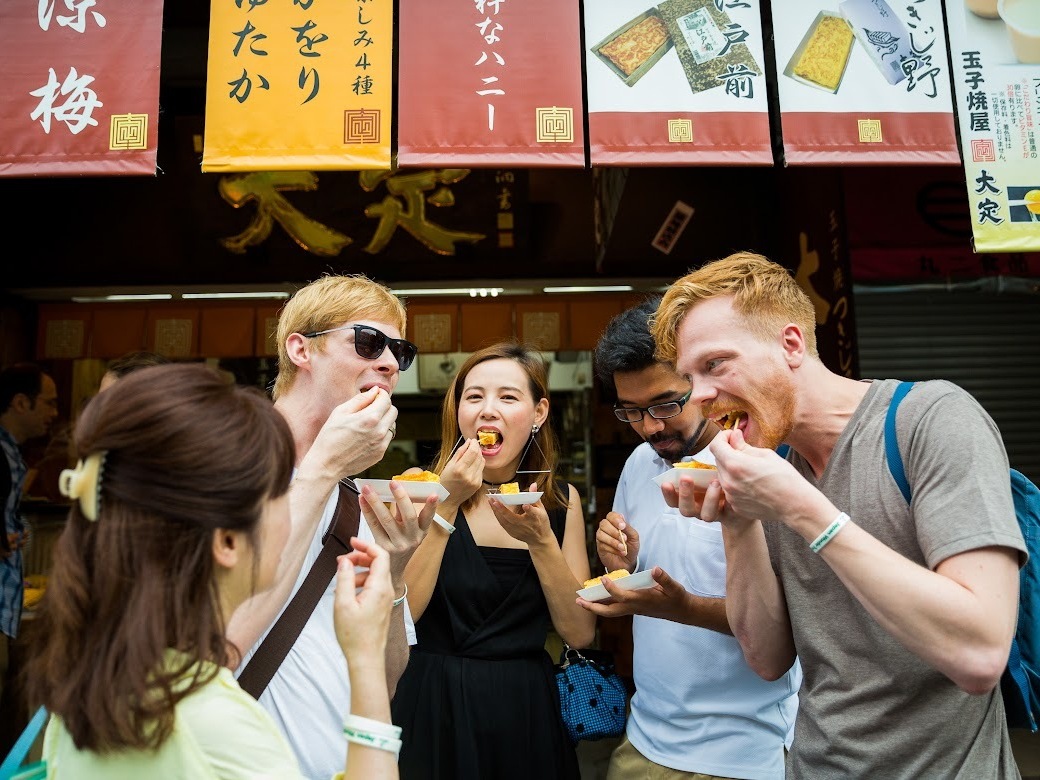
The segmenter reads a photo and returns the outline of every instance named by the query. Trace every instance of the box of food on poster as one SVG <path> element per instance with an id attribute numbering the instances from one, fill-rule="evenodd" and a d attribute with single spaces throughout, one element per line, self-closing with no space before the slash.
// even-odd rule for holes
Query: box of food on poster
<path id="1" fill-rule="evenodd" d="M 805 35 L 794 51 L 784 71 L 784 75 L 804 84 L 833 93 L 837 91 L 845 74 L 855 37 L 848 22 L 839 14 L 821 10 L 807 30 Z"/>
<path id="2" fill-rule="evenodd" d="M 724 74 L 742 72 L 759 75 L 762 71 L 746 44 L 749 33 L 738 24 L 733 23 L 728 14 L 721 10 L 715 0 L 668 0 L 656 6 L 672 39 L 690 87 L 695 94 L 724 84 Z"/>
<path id="3" fill-rule="evenodd" d="M 673 41 L 656 9 L 651 8 L 625 23 L 592 47 L 591 51 L 616 75 L 628 86 L 632 86 L 654 66 L 673 46 Z"/>
<path id="4" fill-rule="evenodd" d="M 889 84 L 896 84 L 907 78 L 903 63 L 914 60 L 909 31 L 885 0 L 843 0 L 839 5 L 839 11 L 848 21 L 856 37 Z"/>

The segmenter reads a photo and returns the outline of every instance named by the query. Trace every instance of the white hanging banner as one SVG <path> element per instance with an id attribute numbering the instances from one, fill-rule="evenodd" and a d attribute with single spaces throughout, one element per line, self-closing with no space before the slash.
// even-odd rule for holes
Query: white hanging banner
<path id="1" fill-rule="evenodd" d="M 1040 2 L 1036 0 L 950 0 L 946 6 L 955 90 L 975 248 L 976 252 L 1020 252 L 1040 250 L 1040 127 Z"/>
<path id="2" fill-rule="evenodd" d="M 830 0 L 822 3 L 802 0 L 771 0 L 776 66 L 785 164 L 925 165 L 959 164 L 941 0 Z"/>

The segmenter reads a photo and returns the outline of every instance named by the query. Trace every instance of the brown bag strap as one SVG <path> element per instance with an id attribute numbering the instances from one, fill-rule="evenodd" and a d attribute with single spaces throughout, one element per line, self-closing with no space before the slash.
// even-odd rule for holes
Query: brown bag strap
<path id="1" fill-rule="evenodd" d="M 299 635 L 336 572 L 338 556 L 351 551 L 350 538 L 357 535 L 360 519 L 360 509 L 357 495 L 340 481 L 338 502 L 332 524 L 323 541 L 323 547 L 301 586 L 237 679 L 239 686 L 256 698 L 260 697 Z"/>

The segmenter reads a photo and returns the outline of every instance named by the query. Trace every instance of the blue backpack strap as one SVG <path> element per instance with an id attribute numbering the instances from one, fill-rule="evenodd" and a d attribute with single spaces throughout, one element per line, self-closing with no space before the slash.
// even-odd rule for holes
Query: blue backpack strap
<path id="1" fill-rule="evenodd" d="M 40 707 L 33 716 L 27 726 L 14 745 L 9 753 L 0 766 L 0 779 L 6 780 L 21 768 L 22 764 L 37 736 L 47 719 L 48 712 L 44 707 Z"/>
<path id="2" fill-rule="evenodd" d="M 911 490 L 906 476 L 903 461 L 898 446 L 896 431 L 896 413 L 900 403 L 913 386 L 914 382 L 901 382 L 897 387 L 890 402 L 885 421 L 884 436 L 887 463 L 891 474 L 907 503 L 911 503 Z"/>

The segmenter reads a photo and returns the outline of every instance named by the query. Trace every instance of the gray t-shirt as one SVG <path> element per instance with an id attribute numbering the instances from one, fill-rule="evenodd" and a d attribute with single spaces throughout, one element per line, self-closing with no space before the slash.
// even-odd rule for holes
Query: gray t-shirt
<path id="1" fill-rule="evenodd" d="M 788 778 L 962 778 L 966 780 L 1020 777 L 1011 750 L 1000 687 L 983 696 L 970 695 L 911 652 L 877 624 L 821 557 L 811 552 L 805 540 L 780 523 L 765 522 L 765 530 L 773 566 L 783 585 L 804 678 L 794 740 L 787 767 Z M 805 460 L 794 451 L 788 457 L 797 469 L 860 527 L 910 560 L 932 569 L 949 556 L 992 545 L 1025 551 L 1010 495 L 1008 461 L 997 427 L 979 404 L 964 390 L 946 381 L 918 382 L 900 405 L 897 417 L 897 436 L 912 494 L 912 513 L 890 474 L 884 452 L 884 420 L 897 380 L 874 381 L 839 439 L 823 474 L 817 480 Z"/>

